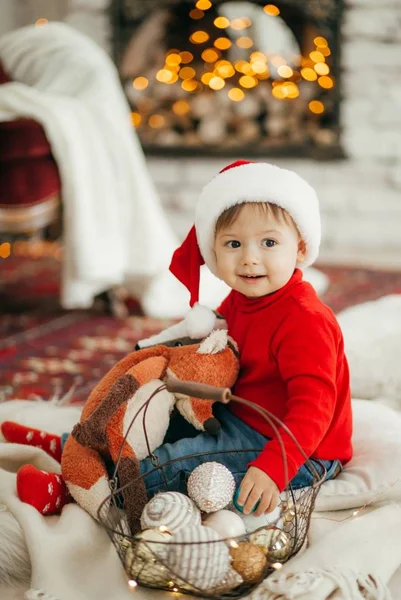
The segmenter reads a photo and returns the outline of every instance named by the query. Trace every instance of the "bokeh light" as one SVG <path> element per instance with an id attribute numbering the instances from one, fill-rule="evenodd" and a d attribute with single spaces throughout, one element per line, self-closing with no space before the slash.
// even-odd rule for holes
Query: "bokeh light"
<path id="1" fill-rule="evenodd" d="M 265 13 L 271 16 L 278 16 L 280 13 L 280 11 L 278 7 L 272 4 L 267 4 L 263 9 Z"/>
<path id="2" fill-rule="evenodd" d="M 230 22 L 228 18 L 224 17 L 218 17 L 214 20 L 214 24 L 216 28 L 223 29 L 227 28 L 230 26 Z"/>
<path id="3" fill-rule="evenodd" d="M 140 76 L 138 77 L 136 77 L 133 81 L 133 87 L 138 90 L 143 90 L 147 88 L 149 84 L 148 78 Z"/>
<path id="4" fill-rule="evenodd" d="M 314 100 L 310 102 L 309 102 L 308 106 L 311 112 L 315 114 L 322 114 L 324 111 L 324 104 L 320 101 Z"/>
<path id="5" fill-rule="evenodd" d="M 195 32 L 189 38 L 192 43 L 196 44 L 200 44 L 204 43 L 209 40 L 209 34 L 204 31 L 200 30 Z"/>
<path id="6" fill-rule="evenodd" d="M 233 101 L 235 102 L 239 102 L 243 100 L 245 96 L 244 91 L 239 88 L 231 88 L 228 93 L 228 97 Z"/>

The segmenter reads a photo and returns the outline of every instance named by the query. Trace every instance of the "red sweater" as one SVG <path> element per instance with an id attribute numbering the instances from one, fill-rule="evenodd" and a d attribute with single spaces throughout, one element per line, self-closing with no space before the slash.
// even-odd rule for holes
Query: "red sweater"
<path id="1" fill-rule="evenodd" d="M 338 459 L 344 464 L 352 458 L 352 420 L 349 373 L 341 330 L 331 309 L 321 302 L 311 285 L 302 280 L 302 272 L 297 268 L 291 279 L 283 288 L 269 295 L 253 299 L 233 290 L 217 310 L 227 320 L 229 335 L 238 343 L 241 368 L 234 389 L 235 394 L 265 408 L 278 417 L 291 431 L 308 457 L 331 460 Z M 283 461 L 279 443 L 272 428 L 255 410 L 233 402 L 229 406 L 233 413 L 263 435 L 272 438 L 259 455 L 251 464 L 268 473 L 282 491 L 286 485 Z M 286 449 L 289 481 L 293 478 L 306 459 L 286 433 L 280 430 Z"/>

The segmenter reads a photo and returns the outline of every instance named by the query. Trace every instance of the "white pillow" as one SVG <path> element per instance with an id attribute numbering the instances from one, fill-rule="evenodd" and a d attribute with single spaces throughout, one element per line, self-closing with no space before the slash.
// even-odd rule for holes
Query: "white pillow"
<path id="1" fill-rule="evenodd" d="M 378 300 L 357 305 L 345 310 L 337 316 L 344 335 L 345 349 L 350 368 L 351 380 L 351 389 L 353 397 L 371 399 L 381 396 L 396 399 L 401 409 L 401 370 L 399 366 L 399 357 L 401 353 L 401 295 L 387 295 Z"/>
<path id="2" fill-rule="evenodd" d="M 373 500 L 379 502 L 386 500 L 401 500 L 401 414 L 388 407 L 371 401 L 359 400 L 353 400 L 353 412 L 354 426 L 353 439 L 354 455 L 350 462 L 346 464 L 342 473 L 335 479 L 324 483 L 317 496 L 315 510 L 320 511 L 338 510 L 359 507 Z"/>

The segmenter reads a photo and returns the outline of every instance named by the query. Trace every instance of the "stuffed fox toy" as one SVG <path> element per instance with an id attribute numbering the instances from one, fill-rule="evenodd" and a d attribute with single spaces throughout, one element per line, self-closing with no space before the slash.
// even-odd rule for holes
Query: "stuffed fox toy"
<path id="1" fill-rule="evenodd" d="M 128 522 L 133 533 L 139 529 L 139 518 L 147 499 L 144 483 L 140 475 L 139 461 L 162 444 L 169 425 L 171 411 L 176 407 L 183 417 L 197 429 L 214 435 L 218 432 L 219 424 L 213 415 L 212 406 L 215 399 L 205 400 L 168 390 L 162 383 L 169 378 L 224 388 L 231 388 L 236 381 L 239 367 L 238 352 L 235 344 L 228 336 L 226 330 L 214 331 L 201 342 L 175 346 L 159 345 L 142 349 L 130 354 L 115 365 L 94 388 L 83 408 L 80 421 L 73 429 L 61 454 L 59 448 L 59 437 L 32 431 L 28 441 L 19 424 L 3 423 L 2 430 L 5 439 L 16 442 L 25 437 L 24 443 L 35 443 L 35 439 L 54 457 L 61 458 L 62 475 L 71 495 L 79 505 L 97 519 L 99 506 L 111 493 L 107 463 L 118 464 L 117 475 L 120 487 L 127 486 L 123 496 Z M 22 500 L 35 489 L 34 473 L 30 473 L 30 489 L 23 491 L 23 479 L 28 477 L 27 469 L 32 467 L 25 465 L 20 471 L 18 491 Z M 67 501 L 68 497 L 65 492 L 59 506 Z M 42 479 L 47 475 L 37 471 L 37 477 Z M 138 486 L 126 485 L 137 479 Z M 52 452 L 57 446 L 57 456 Z"/>

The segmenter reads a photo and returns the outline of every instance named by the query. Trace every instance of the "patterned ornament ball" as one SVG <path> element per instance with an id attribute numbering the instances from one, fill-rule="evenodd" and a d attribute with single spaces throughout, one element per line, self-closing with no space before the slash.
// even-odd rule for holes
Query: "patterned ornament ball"
<path id="1" fill-rule="evenodd" d="M 213 529 L 203 526 L 195 526 L 182 529 L 174 536 L 173 541 L 169 545 L 169 550 L 166 560 L 166 564 L 176 576 L 188 584 L 194 586 L 197 590 L 206 591 L 212 590 L 223 581 L 230 568 L 230 555 L 227 545 L 221 541 L 219 536 Z"/>
<path id="2" fill-rule="evenodd" d="M 262 579 L 267 563 L 266 556 L 260 547 L 248 542 L 240 542 L 237 547 L 230 547 L 230 553 L 232 560 L 231 566 L 242 577 L 245 583 L 256 583 Z"/>
<path id="3" fill-rule="evenodd" d="M 207 589 L 208 594 L 219 595 L 227 593 L 240 586 L 243 582 L 242 577 L 230 566 L 227 571 L 223 577 L 214 587 Z M 194 587 L 183 582 L 179 584 L 180 590 L 185 590 L 194 593 Z"/>
<path id="4" fill-rule="evenodd" d="M 207 590 L 207 593 L 213 595 L 219 595 L 227 593 L 231 591 L 241 585 L 243 581 L 242 577 L 233 569 L 230 566 L 227 572 L 218 584 L 214 587 Z M 180 591 L 185 590 L 193 594 L 195 590 L 193 586 L 184 582 L 177 584 Z M 171 582 L 169 586 L 171 589 Z"/>
<path id="5" fill-rule="evenodd" d="M 163 526 L 170 532 L 174 533 L 185 527 L 196 525 L 200 525 L 201 520 L 201 516 L 198 508 L 192 500 L 185 495 L 178 492 L 163 492 L 155 495 L 145 506 L 140 519 L 141 527 L 143 529 L 153 528 Z"/>
<path id="6" fill-rule="evenodd" d="M 233 497 L 235 489 L 235 481 L 231 472 L 223 464 L 216 462 L 206 462 L 195 469 L 191 474 L 188 480 L 187 486 L 188 494 L 202 511 L 208 513 L 215 512 L 227 506 L 231 501 Z"/>
<path id="7" fill-rule="evenodd" d="M 243 582 L 243 580 L 239 573 L 231 567 L 230 566 L 227 572 L 222 579 L 213 589 L 208 591 L 216 595 L 219 595 L 227 593 L 241 585 Z"/>
<path id="8" fill-rule="evenodd" d="M 267 557 L 269 562 L 282 561 L 288 558 L 291 552 L 291 541 L 287 533 L 276 527 L 271 527 L 267 528 L 263 528 L 256 531 L 250 536 L 250 542 L 261 548 Z"/>

